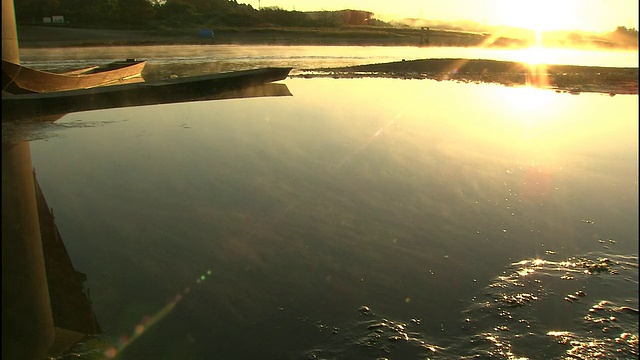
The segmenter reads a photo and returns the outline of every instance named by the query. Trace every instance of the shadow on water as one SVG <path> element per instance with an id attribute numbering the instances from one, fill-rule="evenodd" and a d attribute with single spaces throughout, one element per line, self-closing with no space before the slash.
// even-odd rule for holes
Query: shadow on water
<path id="1" fill-rule="evenodd" d="M 37 138 L 43 133 L 47 131 L 47 125 L 53 123 L 69 113 L 74 112 L 163 104 L 246 98 L 285 96 L 293 96 L 286 85 L 281 83 L 267 83 L 258 85 L 248 86 L 227 87 L 218 90 L 214 89 L 193 93 L 178 92 L 164 96 L 133 96 L 101 98 L 92 99 L 90 98 L 86 101 L 75 102 L 72 108 L 57 98 L 45 99 L 40 98 L 22 103 L 24 98 L 16 101 L 13 105 L 10 95 L 3 95 L 3 105 L 6 100 L 8 106 L 3 106 L 2 131 L 2 143 L 10 143 Z"/>
<path id="2" fill-rule="evenodd" d="M 88 89 L 68 91 L 52 94 L 30 94 L 22 95 L 2 94 L 2 109 L 3 122 L 43 118 L 74 112 L 151 105 L 225 99 L 292 95 L 285 84 L 269 83 L 254 85 L 232 78 L 211 84 L 209 77 L 203 77 L 202 84 L 197 83 L 200 77 L 189 77 L 181 84 L 176 81 L 168 83 L 159 82 L 151 84 L 130 84 Z"/>
<path id="3" fill-rule="evenodd" d="M 84 287 L 85 275 L 74 268 L 65 248 L 62 238 L 54 221 L 54 217 L 39 186 L 35 173 L 31 171 L 31 162 L 28 143 L 23 142 L 16 144 L 2 144 L 2 191 L 3 223 L 2 227 L 3 349 L 3 359 L 42 358 L 45 354 L 58 355 L 88 335 L 100 333 L 100 327 L 94 316 L 88 292 Z"/>
<path id="4" fill-rule="evenodd" d="M 84 287 L 86 276 L 74 268 L 55 222 L 53 211 L 49 206 L 39 185 L 31 161 L 31 155 L 28 141 L 47 131 L 47 127 L 67 114 L 59 110 L 70 110 L 53 102 L 30 108 L 3 107 L 2 168 L 2 224 L 3 344 L 3 359 L 36 359 L 61 356 L 71 347 L 79 343 L 82 347 L 89 337 L 100 333 L 101 329 L 94 315 L 89 290 Z M 139 97 L 120 102 L 90 102 L 73 109 L 75 111 L 166 103 L 292 95 L 285 84 L 268 83 L 254 86 L 229 86 L 220 90 L 180 93 L 169 96 L 150 98 Z M 98 349 L 101 355 L 105 349 Z M 21 109 L 27 113 L 16 112 Z"/>

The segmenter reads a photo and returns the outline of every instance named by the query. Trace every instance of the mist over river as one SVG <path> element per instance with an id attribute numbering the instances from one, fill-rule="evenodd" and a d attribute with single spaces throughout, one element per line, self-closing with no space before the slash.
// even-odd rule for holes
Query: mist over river
<path id="1" fill-rule="evenodd" d="M 638 67 L 638 51 L 608 50 L 546 49 L 532 57 L 532 49 L 477 48 L 473 47 L 405 47 L 383 46 L 279 46 L 257 45 L 175 45 L 173 46 L 120 46 L 88 48 L 84 47 L 51 49 L 26 48 L 21 50 L 21 62 L 26 65 L 43 68 L 67 67 L 71 68 L 86 64 L 93 64 L 97 61 L 107 62 L 129 58 L 148 59 L 150 68 L 166 65 L 173 65 L 179 67 L 190 67 L 192 71 L 207 73 L 213 71 L 228 71 L 269 66 L 289 66 L 294 68 L 293 74 L 306 69 L 337 67 L 431 58 L 480 59 L 507 61 L 533 61 L 550 64 L 610 67 Z"/>

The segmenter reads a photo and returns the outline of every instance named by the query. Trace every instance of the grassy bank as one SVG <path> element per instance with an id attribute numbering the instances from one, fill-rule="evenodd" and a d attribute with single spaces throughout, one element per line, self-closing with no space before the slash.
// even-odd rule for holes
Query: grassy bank
<path id="1" fill-rule="evenodd" d="M 476 46 L 495 47 L 517 47 L 522 48 L 531 46 L 533 39 L 524 39 L 473 32 L 434 29 L 426 30 L 408 27 L 351 26 L 319 28 L 303 27 L 247 27 L 243 28 L 221 27 L 211 29 L 216 35 L 212 38 L 198 38 L 200 28 L 192 27 L 183 27 L 175 28 L 159 27 L 152 30 L 90 29 L 65 26 L 40 26 L 18 25 L 18 35 L 21 47 L 32 48 L 92 46 L 143 45 L 251 44 L 274 45 L 341 45 L 364 46 L 446 46 L 472 47 Z M 550 40 L 545 46 L 585 48 L 619 48 L 632 49 L 599 37 L 592 37 L 573 43 L 562 39 Z"/>
<path id="2" fill-rule="evenodd" d="M 23 26 L 18 26 L 18 36 L 21 47 L 34 48 L 81 46 L 150 45 L 205 44 L 261 44 L 294 45 L 344 45 L 367 46 L 418 46 L 422 45 L 441 46 L 478 46 L 485 42 L 488 35 L 479 33 L 432 30 L 428 32 L 413 28 L 355 27 L 329 28 L 283 28 L 277 27 L 255 28 L 223 28 L 213 29 L 215 34 L 214 38 L 198 38 L 198 28 L 143 30 L 84 29 L 50 26 Z M 495 40 L 493 46 L 523 46 L 527 45 L 523 40 L 500 38 Z"/>

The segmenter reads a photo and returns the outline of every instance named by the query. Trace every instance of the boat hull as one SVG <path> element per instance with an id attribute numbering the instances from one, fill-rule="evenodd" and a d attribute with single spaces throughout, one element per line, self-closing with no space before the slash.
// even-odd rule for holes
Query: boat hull
<path id="1" fill-rule="evenodd" d="M 136 81 L 143 81 L 142 73 L 147 61 L 129 61 L 113 63 L 104 68 L 94 67 L 63 73 L 56 73 L 34 69 L 15 63 L 3 60 L 2 64 L 3 78 L 3 90 L 16 94 L 29 92 L 38 93 L 45 93 L 83 89 L 126 83 Z"/>
<path id="2" fill-rule="evenodd" d="M 255 85 L 259 85 L 286 79 L 292 68 L 263 68 L 257 69 L 165 80 L 164 81 L 119 85 L 81 90 L 65 91 L 53 93 L 33 94 L 14 94 L 2 93 L 2 105 L 3 121 L 9 121 L 48 115 L 90 110 L 181 102 L 205 100 L 217 98 L 230 91 L 243 89 Z"/>

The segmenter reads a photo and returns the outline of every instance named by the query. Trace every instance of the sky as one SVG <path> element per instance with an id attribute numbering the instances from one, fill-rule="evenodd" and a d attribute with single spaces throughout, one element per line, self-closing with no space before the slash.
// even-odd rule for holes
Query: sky
<path id="1" fill-rule="evenodd" d="M 615 30 L 618 25 L 638 29 L 639 0 L 243 0 L 237 2 L 249 4 L 255 8 L 276 6 L 286 10 L 309 11 L 354 9 L 374 12 L 374 17 L 386 21 L 405 18 L 421 18 L 440 21 L 453 21 L 470 20 L 483 25 L 519 27 L 537 30 L 577 30 L 599 32 L 607 32 Z"/>

